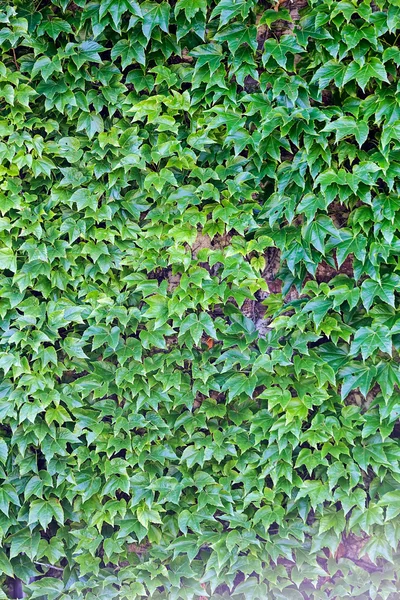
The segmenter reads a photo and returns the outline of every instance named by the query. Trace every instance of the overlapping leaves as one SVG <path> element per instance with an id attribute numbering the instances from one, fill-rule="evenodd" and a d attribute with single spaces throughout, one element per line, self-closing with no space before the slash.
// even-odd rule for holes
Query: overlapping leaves
<path id="1" fill-rule="evenodd" d="M 31 2 L 17 0 L 0 8 L 0 222 L 1 314 L 0 559 L 4 597 L 21 596 L 21 585 L 29 598 L 238 598 L 397 598 L 399 585 L 397 577 L 400 511 L 398 254 L 400 250 L 398 48 L 400 9 L 395 0 L 272 3 L 182 0 L 175 3 L 125 0 Z"/>

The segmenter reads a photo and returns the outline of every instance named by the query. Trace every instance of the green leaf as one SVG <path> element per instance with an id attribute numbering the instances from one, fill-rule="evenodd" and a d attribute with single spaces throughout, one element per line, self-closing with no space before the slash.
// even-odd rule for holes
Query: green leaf
<path id="1" fill-rule="evenodd" d="M 305 240 L 312 244 L 317 250 L 324 254 L 325 252 L 325 240 L 328 235 L 337 236 L 337 231 L 331 219 L 326 216 L 322 215 L 319 216 L 311 223 L 304 228 L 304 236 Z"/>
<path id="2" fill-rule="evenodd" d="M 10 484 L 4 483 L 0 489 L 0 511 L 8 517 L 10 508 L 10 505 L 20 506 L 20 503 L 18 495 L 16 492 L 14 487 Z"/>
<path id="3" fill-rule="evenodd" d="M 207 11 L 207 0 L 178 0 L 175 6 L 175 15 L 179 15 L 179 12 L 183 10 L 187 19 L 191 21 L 198 11 L 202 12 L 205 15 Z"/>
<path id="4" fill-rule="evenodd" d="M 24 493 L 25 499 L 27 499 L 33 495 L 37 497 L 42 497 L 43 489 L 43 483 L 41 479 L 37 476 L 33 476 L 28 482 L 25 488 Z"/>
<path id="5" fill-rule="evenodd" d="M 386 519 L 389 520 L 396 518 L 400 513 L 400 493 L 399 489 L 394 491 L 388 492 L 382 496 L 381 500 L 379 501 L 379 505 L 386 507 Z"/>
<path id="6" fill-rule="evenodd" d="M 69 201 L 76 204 L 79 211 L 87 207 L 91 208 L 92 210 L 96 210 L 98 202 L 96 196 L 93 192 L 86 188 L 80 188 L 73 193 Z"/>
<path id="7" fill-rule="evenodd" d="M 51 577 L 44 577 L 28 585 L 31 592 L 30 596 L 32 599 L 36 598 L 40 598 L 46 596 L 48 600 L 54 600 L 59 597 L 62 593 L 64 586 L 63 582 L 61 580 Z"/>
<path id="8" fill-rule="evenodd" d="M 103 120 L 101 116 L 94 113 L 86 113 L 82 112 L 78 120 L 77 125 L 77 131 L 86 131 L 87 135 L 90 140 L 94 137 L 96 133 L 102 133 L 104 130 L 104 124 Z"/>
<path id="9" fill-rule="evenodd" d="M 319 535 L 331 529 L 333 529 L 338 536 L 344 531 L 346 524 L 345 516 L 342 510 L 337 511 L 334 509 L 326 510 L 325 514 L 321 517 L 319 527 Z"/>
<path id="10" fill-rule="evenodd" d="M 0 439 L 0 462 L 4 464 L 6 462 L 8 454 L 8 449 L 6 441 L 2 439 Z"/>
<path id="11" fill-rule="evenodd" d="M 11 563 L 6 554 L 3 550 L 0 549 L 0 569 L 1 573 L 6 575 L 9 577 L 13 577 L 14 575 L 14 571 Z"/>
<path id="12" fill-rule="evenodd" d="M 268 9 L 263 11 L 261 18 L 259 21 L 259 25 L 265 24 L 269 27 L 275 22 L 280 20 L 287 21 L 292 21 L 292 19 L 289 10 L 285 9 L 280 9 L 279 11 L 271 9 Z"/>
<path id="13" fill-rule="evenodd" d="M 143 15 L 142 31 L 147 40 L 149 40 L 155 27 L 160 27 L 160 29 L 166 33 L 168 33 L 170 10 L 170 5 L 166 2 L 157 3 L 155 2 L 145 2 L 140 5 Z"/>
<path id="14" fill-rule="evenodd" d="M 40 56 L 35 62 L 32 68 L 31 75 L 32 79 L 36 74 L 40 73 L 45 82 L 57 68 L 53 63 L 49 57 L 45 56 Z"/>
<path id="15" fill-rule="evenodd" d="M 245 393 L 249 396 L 252 396 L 254 390 L 258 379 L 254 376 L 249 377 L 241 373 L 236 373 L 227 380 L 222 387 L 222 391 L 228 391 L 228 395 L 229 399 L 233 398 L 240 395 L 241 393 Z"/>
<path id="16" fill-rule="evenodd" d="M 15 273 L 17 268 L 16 258 L 12 249 L 4 247 L 5 248 L 0 248 L 0 269 L 10 270 Z"/>
<path id="17" fill-rule="evenodd" d="M 346 66 L 342 63 L 335 60 L 328 61 L 315 72 L 311 80 L 311 83 L 318 83 L 320 90 L 325 89 L 333 79 L 337 87 L 342 87 L 344 83 L 344 79 L 346 70 Z"/>
<path id="18" fill-rule="evenodd" d="M 395 306 L 395 298 L 394 293 L 399 284 L 400 280 L 399 276 L 393 274 L 391 275 L 385 275 L 382 279 L 382 281 L 375 281 L 371 279 L 368 279 L 363 282 L 361 286 L 361 298 L 366 310 L 369 311 L 373 303 L 375 296 L 391 306 Z"/>
<path id="19" fill-rule="evenodd" d="M 38 29 L 38 33 L 46 32 L 54 41 L 58 38 L 61 33 L 72 33 L 72 29 L 70 23 L 67 21 L 53 16 L 50 20 L 46 20 L 39 25 Z"/>
<path id="20" fill-rule="evenodd" d="M 120 27 L 119 26 L 122 16 L 126 11 L 138 17 L 142 16 L 140 5 L 134 0 L 102 0 L 100 4 L 99 11 L 99 19 L 102 19 L 105 14 L 108 13 L 110 14 L 116 27 Z"/>
<path id="21" fill-rule="evenodd" d="M 145 66 L 145 55 L 143 47 L 136 41 L 135 43 L 131 43 L 127 40 L 120 40 L 113 47 L 111 53 L 111 57 L 114 61 L 117 57 L 121 56 L 121 64 L 123 69 L 137 62 Z"/>
<path id="22" fill-rule="evenodd" d="M 225 27 L 215 35 L 215 40 L 218 42 L 227 42 L 230 51 L 234 54 L 236 53 L 242 44 L 246 44 L 254 51 L 256 50 L 257 46 L 256 36 L 257 30 L 255 26 L 248 26 L 239 23 L 235 23 Z"/>
<path id="23" fill-rule="evenodd" d="M 364 360 L 370 356 L 378 349 L 391 355 L 392 353 L 392 341 L 389 329 L 381 325 L 379 328 L 375 329 L 368 327 L 362 327 L 356 331 L 351 347 L 350 352 L 352 354 L 357 354 L 361 351 L 362 356 Z"/>
<path id="24" fill-rule="evenodd" d="M 287 60 L 287 53 L 294 54 L 303 53 L 304 50 L 298 43 L 295 36 L 291 35 L 284 35 L 278 40 L 271 38 L 267 39 L 264 45 L 264 53 L 262 57 L 263 63 L 265 66 L 271 57 L 283 68 L 286 68 Z"/>
<path id="25" fill-rule="evenodd" d="M 321 483 L 323 482 L 317 481 L 308 480 L 303 482 L 299 491 L 297 495 L 297 501 L 305 497 L 309 497 L 311 504 L 314 509 L 320 504 L 327 500 L 330 496 L 329 490 L 326 484 Z"/>
<path id="26" fill-rule="evenodd" d="M 90 62 L 101 63 L 101 58 L 99 52 L 104 50 L 104 47 L 98 43 L 92 40 L 87 40 L 82 42 L 76 46 L 75 54 L 72 55 L 72 59 L 76 65 L 78 69 L 86 62 Z"/>
<path id="27" fill-rule="evenodd" d="M 159 513 L 155 510 L 149 508 L 144 504 L 137 508 L 137 518 L 140 524 L 147 529 L 150 523 L 161 523 Z"/>
<path id="28" fill-rule="evenodd" d="M 34 500 L 30 505 L 28 524 L 34 524 L 38 521 L 42 527 L 46 530 L 53 518 L 59 523 L 64 524 L 64 513 L 59 501 L 55 498 L 51 498 L 48 500 Z"/>
<path id="29" fill-rule="evenodd" d="M 335 132 L 336 136 L 335 139 L 336 143 L 345 137 L 354 135 L 360 147 L 362 146 L 367 139 L 369 131 L 368 124 L 364 121 L 357 121 L 353 118 L 349 117 L 340 117 L 340 118 L 327 124 L 321 132 Z"/>
<path id="30" fill-rule="evenodd" d="M 340 372 L 343 377 L 343 383 L 341 389 L 341 394 L 342 400 L 346 398 L 351 390 L 359 388 L 365 398 L 367 394 L 372 387 L 377 372 L 375 367 L 368 365 L 363 366 L 359 365 L 349 366 L 345 368 Z"/>
<path id="31" fill-rule="evenodd" d="M 388 82 L 386 70 L 382 62 L 376 58 L 372 58 L 362 66 L 355 62 L 350 63 L 344 76 L 344 84 L 350 81 L 355 80 L 360 87 L 364 90 L 371 79 L 374 79 L 380 81 Z"/>

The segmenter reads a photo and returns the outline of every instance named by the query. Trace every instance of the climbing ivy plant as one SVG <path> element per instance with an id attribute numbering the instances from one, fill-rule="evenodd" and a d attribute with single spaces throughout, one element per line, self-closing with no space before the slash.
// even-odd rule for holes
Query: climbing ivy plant
<path id="1" fill-rule="evenodd" d="M 400 180 L 400 0 L 289 0 L 282 2 L 247 0 L 14 0 L 0 5 L 0 546 L 1 598 L 21 597 L 54 600 L 163 599 L 310 600 L 347 598 L 393 600 L 399 597 L 400 485 L 400 301 Z"/>

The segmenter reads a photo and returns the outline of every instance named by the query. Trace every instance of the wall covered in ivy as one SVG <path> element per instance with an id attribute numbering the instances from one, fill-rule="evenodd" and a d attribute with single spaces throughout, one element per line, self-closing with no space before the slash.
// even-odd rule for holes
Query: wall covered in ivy
<path id="1" fill-rule="evenodd" d="M 399 366 L 400 336 L 400 179 L 400 0 L 286 0 L 277 2 L 249 0 L 16 0 L 0 3 L 0 565 L 0 598 L 23 597 L 42 600 L 226 599 L 243 600 L 395 600 L 399 598 L 400 483 Z"/>

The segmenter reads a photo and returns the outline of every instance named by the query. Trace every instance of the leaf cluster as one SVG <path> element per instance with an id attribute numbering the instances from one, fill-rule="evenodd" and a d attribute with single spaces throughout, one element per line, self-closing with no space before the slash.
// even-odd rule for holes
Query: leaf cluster
<path id="1" fill-rule="evenodd" d="M 400 304 L 399 300 L 400 200 L 399 0 L 315 0 L 280 3 L 233 0 L 16 0 L 0 8 L 0 569 L 5 599 L 16 581 L 22 581 L 27 598 L 49 600 L 163 599 L 310 600 L 349 598 L 395 600 L 399 594 L 400 488 Z"/>

